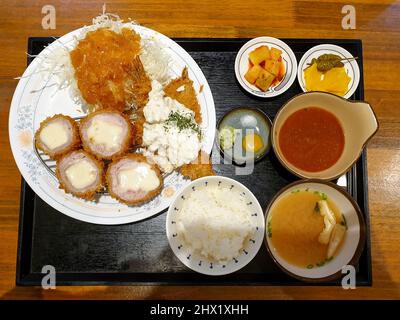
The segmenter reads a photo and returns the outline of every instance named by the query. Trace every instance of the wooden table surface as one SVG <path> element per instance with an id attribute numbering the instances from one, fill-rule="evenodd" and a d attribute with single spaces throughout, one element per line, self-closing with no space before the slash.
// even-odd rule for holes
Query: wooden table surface
<path id="1" fill-rule="evenodd" d="M 381 129 L 368 145 L 369 202 L 371 225 L 373 276 L 373 287 L 352 290 L 330 287 L 184 287 L 153 286 L 91 287 L 57 287 L 56 291 L 32 287 L 16 287 L 15 280 L 20 184 L 20 176 L 10 149 L 8 134 L 8 118 L 11 99 L 17 83 L 13 78 L 22 74 L 26 66 L 27 37 L 32 36 L 59 36 L 90 22 L 92 18 L 101 12 L 104 0 L 71 1 L 67 0 L 52 1 L 4 0 L 0 4 L 0 37 L 2 46 L 0 60 L 0 264 L 0 296 L 4 299 L 141 299 L 145 298 L 254 299 L 330 299 L 334 298 L 353 299 L 400 298 L 400 81 L 400 1 L 372 0 L 275 1 L 224 1 L 175 0 L 131 1 L 127 0 L 107 1 L 108 11 L 117 13 L 123 18 L 131 18 L 170 37 L 254 37 L 264 35 L 285 38 L 355 38 L 363 40 L 365 97 L 372 105 L 379 119 Z M 356 7 L 356 30 L 343 30 L 341 25 L 343 5 L 350 3 Z M 47 4 L 53 4 L 56 10 L 56 30 L 42 30 L 42 7 Z"/>

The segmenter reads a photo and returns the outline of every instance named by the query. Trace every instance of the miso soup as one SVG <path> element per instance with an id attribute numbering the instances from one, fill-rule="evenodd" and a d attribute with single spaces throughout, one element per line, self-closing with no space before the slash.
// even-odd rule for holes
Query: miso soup
<path id="1" fill-rule="evenodd" d="M 313 190 L 306 189 L 304 190 L 296 190 L 286 195 L 277 201 L 269 215 L 268 222 L 268 236 L 272 244 L 273 249 L 285 260 L 289 263 L 297 266 L 310 268 L 323 265 L 334 257 L 339 251 L 345 235 L 342 235 L 337 244 L 334 255 L 327 259 L 328 248 L 334 237 L 333 232 L 329 239 L 329 243 L 324 244 L 320 242 L 320 235 L 325 228 L 324 217 L 321 213 L 318 203 L 322 200 L 326 201 L 330 210 L 334 215 L 338 229 L 345 230 L 346 223 L 343 216 L 335 204 L 323 193 Z"/>

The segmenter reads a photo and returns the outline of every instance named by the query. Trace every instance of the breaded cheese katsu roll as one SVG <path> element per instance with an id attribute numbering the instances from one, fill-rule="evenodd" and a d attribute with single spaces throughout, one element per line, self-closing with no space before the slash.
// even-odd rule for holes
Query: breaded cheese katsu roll
<path id="1" fill-rule="evenodd" d="M 146 157 L 140 154 L 129 154 L 113 161 L 109 166 L 106 173 L 106 181 L 108 186 L 108 190 L 111 196 L 123 203 L 130 205 L 137 205 L 149 201 L 160 193 L 163 185 L 163 178 L 159 169 L 156 165 L 149 163 Z"/>
<path id="2" fill-rule="evenodd" d="M 80 198 L 87 199 L 93 199 L 95 193 L 101 190 L 103 186 L 104 174 L 103 162 L 99 161 L 93 156 L 83 150 L 76 150 L 62 156 L 57 162 L 56 175 L 60 184 L 60 188 L 65 190 L 65 192 L 70 193 Z"/>
<path id="3" fill-rule="evenodd" d="M 111 110 L 101 110 L 88 115 L 88 116 L 81 120 L 79 127 L 83 148 L 100 159 L 109 160 L 126 153 L 132 144 L 132 126 L 128 118 L 117 111 Z"/>
<path id="4" fill-rule="evenodd" d="M 41 150 L 51 158 L 54 159 L 62 155 L 80 147 L 80 141 L 79 132 L 77 123 L 71 118 L 62 114 L 58 114 L 44 120 L 35 134 L 35 142 L 37 149 Z"/>

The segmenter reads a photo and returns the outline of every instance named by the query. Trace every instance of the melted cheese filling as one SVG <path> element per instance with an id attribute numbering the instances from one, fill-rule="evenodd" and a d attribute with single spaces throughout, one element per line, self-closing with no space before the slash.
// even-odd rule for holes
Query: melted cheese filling
<path id="1" fill-rule="evenodd" d="M 158 177 L 155 171 L 154 172 L 148 164 L 142 163 L 135 167 L 123 169 L 119 171 L 117 175 L 118 179 L 118 184 L 122 192 L 129 191 L 136 191 L 140 190 L 148 192 L 154 190 L 159 186 L 160 182 Z"/>
<path id="2" fill-rule="evenodd" d="M 92 163 L 87 160 L 82 160 L 67 168 L 65 172 L 68 179 L 71 184 L 74 188 L 79 189 L 85 188 L 89 186 L 95 182 L 97 177 L 97 169 Z"/>
<path id="3" fill-rule="evenodd" d="M 111 149 L 118 148 L 121 142 L 121 138 L 123 130 L 123 127 L 114 123 L 107 121 L 103 119 L 93 119 L 92 123 L 88 129 L 88 137 L 92 143 L 104 145 L 106 149 Z"/>
<path id="4" fill-rule="evenodd" d="M 69 138 L 68 131 L 66 127 L 60 122 L 53 122 L 48 124 L 41 130 L 40 134 L 40 138 L 41 142 L 47 146 L 47 148 L 52 149 L 50 150 L 55 149 L 67 143 Z"/>

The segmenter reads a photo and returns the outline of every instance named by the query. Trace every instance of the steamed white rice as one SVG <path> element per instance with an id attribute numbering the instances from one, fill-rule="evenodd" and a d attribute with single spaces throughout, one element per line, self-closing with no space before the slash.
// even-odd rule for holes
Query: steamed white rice
<path id="1" fill-rule="evenodd" d="M 188 198 L 183 201 L 183 205 L 177 219 L 177 227 L 178 233 L 184 243 L 192 249 L 197 254 L 215 262 L 222 263 L 229 261 L 240 255 L 242 249 L 244 249 L 255 228 L 251 220 L 251 212 L 246 204 L 246 200 L 242 194 L 237 190 L 226 187 L 212 186 L 207 186 L 192 192 Z"/>

